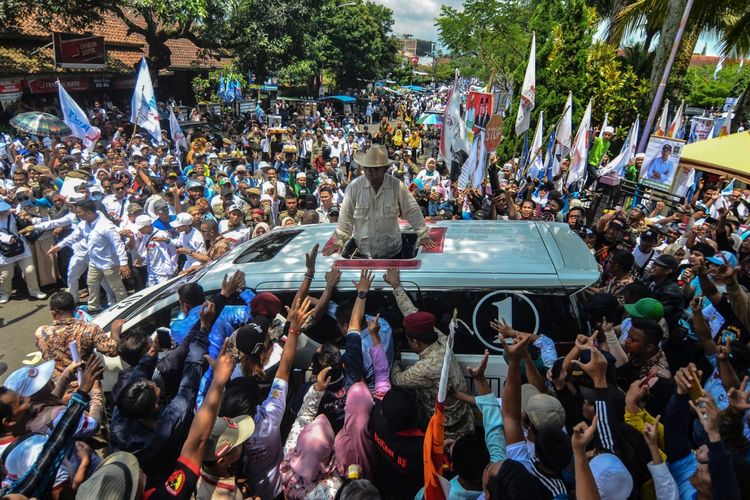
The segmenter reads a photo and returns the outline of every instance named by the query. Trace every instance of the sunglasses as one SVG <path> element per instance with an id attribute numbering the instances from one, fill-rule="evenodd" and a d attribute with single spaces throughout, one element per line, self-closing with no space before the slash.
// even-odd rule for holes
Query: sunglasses
<path id="1" fill-rule="evenodd" d="M 17 197 L 16 200 L 17 201 L 21 202 L 30 200 L 30 197 L 26 196 L 24 197 Z"/>

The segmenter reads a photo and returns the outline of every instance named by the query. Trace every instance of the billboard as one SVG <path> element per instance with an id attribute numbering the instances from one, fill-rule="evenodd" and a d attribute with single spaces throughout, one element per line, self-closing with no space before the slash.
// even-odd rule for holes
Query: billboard
<path id="1" fill-rule="evenodd" d="M 106 55 L 104 37 L 69 33 L 53 32 L 53 43 L 56 66 L 66 68 L 89 69 L 100 69 L 105 67 L 106 63 Z"/>
<path id="2" fill-rule="evenodd" d="M 667 192 L 671 192 L 673 183 L 685 141 L 677 139 L 664 137 L 651 136 L 645 153 L 645 157 L 640 172 L 640 182 L 646 185 Z"/>

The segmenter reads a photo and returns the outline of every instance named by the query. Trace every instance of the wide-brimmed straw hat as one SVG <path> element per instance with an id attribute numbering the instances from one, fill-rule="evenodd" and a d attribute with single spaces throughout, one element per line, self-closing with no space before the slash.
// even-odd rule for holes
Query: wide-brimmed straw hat
<path id="1" fill-rule="evenodd" d="M 375 168 L 388 166 L 390 163 L 386 147 L 382 145 L 374 145 L 365 153 L 355 153 L 354 158 L 356 163 L 365 168 Z"/>

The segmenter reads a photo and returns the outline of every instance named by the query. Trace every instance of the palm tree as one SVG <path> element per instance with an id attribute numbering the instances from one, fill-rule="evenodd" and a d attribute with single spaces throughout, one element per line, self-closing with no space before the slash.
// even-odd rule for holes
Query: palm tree
<path id="1" fill-rule="evenodd" d="M 649 47 L 654 36 L 659 33 L 659 42 L 655 51 L 653 67 L 651 73 L 651 96 L 652 100 L 665 68 L 671 49 L 687 0 L 634 0 L 622 8 L 614 15 L 610 29 L 614 40 L 618 40 L 641 28 L 645 29 L 647 38 L 644 44 Z M 722 37 L 748 10 L 748 0 L 694 0 L 689 19 L 672 72 L 670 80 L 672 88 L 678 88 L 683 80 L 699 37 L 704 32 Z"/>
<path id="2" fill-rule="evenodd" d="M 724 54 L 737 56 L 743 58 L 750 53 L 750 8 L 747 8 L 744 15 L 737 16 L 725 33 L 721 46 Z M 735 118 L 732 123 L 732 128 L 735 132 L 743 119 L 747 116 L 750 109 L 750 80 L 747 86 L 737 103 L 735 110 Z"/>

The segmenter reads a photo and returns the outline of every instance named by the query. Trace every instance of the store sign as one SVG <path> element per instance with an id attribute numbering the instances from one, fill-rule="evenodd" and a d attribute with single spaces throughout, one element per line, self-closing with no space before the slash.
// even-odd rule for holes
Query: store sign
<path id="1" fill-rule="evenodd" d="M 27 81 L 28 87 L 32 94 L 42 94 L 57 93 L 58 91 L 55 83 L 55 79 L 31 79 Z M 90 89 L 89 78 L 83 77 L 79 77 L 77 78 L 61 78 L 60 82 L 67 91 L 70 92 L 85 91 Z"/>
<path id="2" fill-rule="evenodd" d="M 23 91 L 22 83 L 22 79 L 0 79 L 0 94 L 9 93 L 15 93 Z"/>
<path id="3" fill-rule="evenodd" d="M 113 81 L 112 78 L 104 77 L 91 77 L 91 88 L 98 90 L 103 90 L 112 88 Z"/>
<path id="4" fill-rule="evenodd" d="M 53 42 L 56 66 L 66 68 L 97 69 L 105 68 L 106 62 L 106 54 L 104 37 L 67 33 L 54 32 L 53 35 Z"/>
<path id="5" fill-rule="evenodd" d="M 135 88 L 136 81 L 135 77 L 129 77 L 127 78 L 121 78 L 114 81 L 112 88 L 116 90 L 131 89 Z"/>

